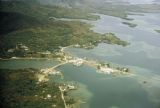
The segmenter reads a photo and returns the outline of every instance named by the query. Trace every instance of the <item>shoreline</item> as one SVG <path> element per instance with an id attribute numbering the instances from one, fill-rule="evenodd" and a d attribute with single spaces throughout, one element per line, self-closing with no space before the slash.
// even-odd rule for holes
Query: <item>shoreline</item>
<path id="1" fill-rule="evenodd" d="M 115 68 L 122 68 L 120 67 L 107 67 L 106 64 L 108 63 L 104 63 L 104 66 L 100 66 L 102 65 L 100 62 L 101 61 L 91 60 L 87 60 L 83 58 L 76 57 L 74 56 L 70 53 L 67 51 L 66 53 L 65 49 L 70 47 L 74 47 L 74 45 L 68 45 L 70 46 L 62 47 L 61 48 L 59 51 L 61 52 L 59 52 L 62 57 L 61 59 L 57 58 L 41 58 L 37 57 L 39 58 L 33 57 L 14 57 L 6 59 L 0 58 L 0 61 L 16 60 L 55 60 L 61 62 L 57 64 L 58 65 L 45 69 L 50 71 L 52 71 L 50 70 L 56 69 L 56 68 L 65 64 L 72 64 L 78 67 L 84 64 L 85 65 L 91 66 L 92 67 L 96 69 L 98 70 L 96 71 L 101 71 L 97 73 L 102 73 L 107 74 L 114 73 L 129 74 L 128 72 L 124 72 L 123 70 L 117 69 Z M 103 70 L 97 68 L 99 65 L 100 67 L 101 68 L 105 68 L 107 69 L 102 69 Z M 104 72 L 101 70 L 111 71 L 112 72 L 106 72 L 104 71 Z M 126 68 L 125 68 L 123 69 L 128 69 Z"/>

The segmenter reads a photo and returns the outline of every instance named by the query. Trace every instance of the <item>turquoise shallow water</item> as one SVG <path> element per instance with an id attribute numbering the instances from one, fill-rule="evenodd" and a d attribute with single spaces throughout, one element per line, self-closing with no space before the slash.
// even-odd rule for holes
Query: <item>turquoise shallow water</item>
<path id="1" fill-rule="evenodd" d="M 25 59 L 27 60 L 23 59 L 16 59 L 18 60 L 14 59 L 16 60 L 0 60 L 0 68 L 3 69 L 18 69 L 31 68 L 35 68 L 39 69 L 52 67 L 53 66 L 57 64 L 58 64 L 58 62 L 54 60 L 40 59 L 36 59 L 38 60 L 34 59 L 35 60 L 28 59 L 29 60 Z"/>
<path id="2" fill-rule="evenodd" d="M 110 108 L 114 107 L 123 108 L 154 108 L 154 107 L 153 103 L 150 102 L 149 97 L 147 91 L 144 90 L 142 86 L 137 80 L 133 78 L 121 77 L 116 77 L 108 76 L 101 74 L 97 74 L 95 70 L 92 68 L 85 66 L 78 68 L 76 68 L 70 65 L 66 65 L 59 70 L 63 71 L 66 76 L 69 75 L 72 80 L 77 81 L 87 85 L 88 89 L 93 95 L 92 99 L 88 102 L 90 102 L 90 108 L 100 108 L 98 107 L 105 108 Z"/>

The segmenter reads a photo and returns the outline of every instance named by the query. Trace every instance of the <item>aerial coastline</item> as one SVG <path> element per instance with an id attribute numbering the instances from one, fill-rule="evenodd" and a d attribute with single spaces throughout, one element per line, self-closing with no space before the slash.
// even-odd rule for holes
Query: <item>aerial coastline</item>
<path id="1" fill-rule="evenodd" d="M 143 108 L 159 108 L 160 98 L 158 94 L 160 94 L 159 77 L 160 79 L 159 71 L 160 57 L 158 56 L 160 52 L 159 43 L 160 40 L 159 35 L 160 32 L 159 27 L 159 4 L 147 4 L 133 5 L 126 2 L 107 0 L 59 0 L 20 0 L 16 1 L 12 0 L 0 0 L 1 7 L 0 16 L 0 82 L 1 93 L 0 102 L 3 108 L 85 108 L 122 108 L 132 108 L 135 106 Z"/>

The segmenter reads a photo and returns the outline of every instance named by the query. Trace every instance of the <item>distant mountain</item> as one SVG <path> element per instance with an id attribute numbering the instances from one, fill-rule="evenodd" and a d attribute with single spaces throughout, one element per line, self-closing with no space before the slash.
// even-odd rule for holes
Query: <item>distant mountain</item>
<path id="1" fill-rule="evenodd" d="M 47 4 L 58 5 L 56 4 L 60 5 L 64 4 L 62 5 L 68 5 L 73 6 L 74 5 L 78 6 L 85 5 L 94 5 L 92 4 L 96 5 L 94 4 L 99 5 L 103 5 L 105 3 L 120 4 L 124 4 L 128 3 L 127 0 L 36 0 L 39 1 L 40 3 Z"/>
<path id="2" fill-rule="evenodd" d="M 154 0 L 154 3 L 160 4 L 160 0 Z"/>

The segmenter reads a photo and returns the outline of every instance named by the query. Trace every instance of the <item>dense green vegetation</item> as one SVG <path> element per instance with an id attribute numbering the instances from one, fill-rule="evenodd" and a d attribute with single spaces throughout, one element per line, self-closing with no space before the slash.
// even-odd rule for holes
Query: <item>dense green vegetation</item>
<path id="1" fill-rule="evenodd" d="M 17 43 L 21 43 L 27 46 L 31 50 L 32 54 L 35 52 L 53 51 L 57 50 L 61 46 L 66 46 L 78 44 L 82 46 L 95 46 L 99 43 L 103 42 L 111 44 L 116 44 L 124 46 L 125 46 L 129 43 L 122 41 L 113 34 L 107 34 L 101 35 L 103 34 L 96 33 L 91 30 L 90 29 L 91 25 L 77 21 L 66 21 L 51 19 L 48 17 L 65 18 L 74 18 L 93 19 L 97 19 L 98 17 L 99 16 L 89 14 L 89 13 L 83 11 L 83 12 L 77 9 L 73 9 L 55 6 L 39 5 L 41 4 L 35 3 L 29 3 L 17 1 L 18 2 L 9 1 L 11 2 L 4 2 L 0 3 L 2 4 L 0 13 L 2 16 L 0 19 L 0 31 L 1 35 L 0 42 L 0 57 L 4 57 L 8 56 L 8 50 L 16 47 Z"/>
<path id="2" fill-rule="evenodd" d="M 64 108 L 63 101 L 62 101 L 60 92 L 58 86 L 54 83 L 44 82 L 38 83 L 36 75 L 39 71 L 35 69 L 23 69 L 19 70 L 0 70 L 0 85 L 1 93 L 0 100 L 1 108 L 50 108 L 56 105 L 57 108 Z M 48 94 L 52 95 L 50 96 L 52 97 L 47 97 Z"/>
<path id="3" fill-rule="evenodd" d="M 128 26 L 133 28 L 137 26 L 137 24 L 135 24 L 128 22 L 122 22 L 123 24 L 128 25 Z"/>

